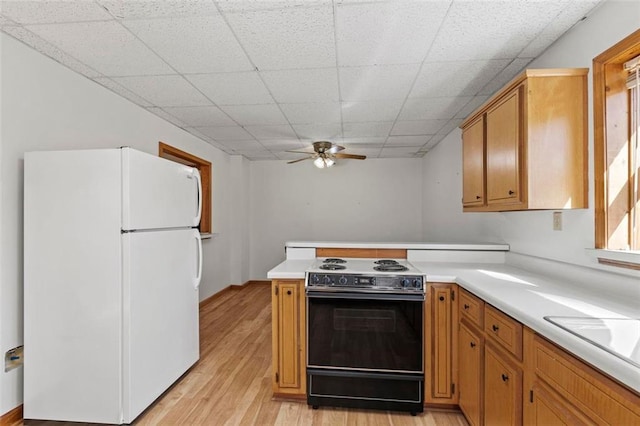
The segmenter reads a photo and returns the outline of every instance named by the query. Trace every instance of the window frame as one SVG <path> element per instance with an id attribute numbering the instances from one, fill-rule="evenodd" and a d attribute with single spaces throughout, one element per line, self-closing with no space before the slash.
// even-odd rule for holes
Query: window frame
<path id="1" fill-rule="evenodd" d="M 160 141 L 159 144 L 158 156 L 175 162 L 197 168 L 200 172 L 202 184 L 202 209 L 201 220 L 199 228 L 201 234 L 208 234 L 212 233 L 212 212 L 211 181 L 211 162 L 208 161 Z"/>

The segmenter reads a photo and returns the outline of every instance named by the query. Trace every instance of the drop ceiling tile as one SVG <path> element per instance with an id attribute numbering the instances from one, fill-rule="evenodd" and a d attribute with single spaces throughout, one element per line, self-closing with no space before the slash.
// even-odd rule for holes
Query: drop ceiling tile
<path id="1" fill-rule="evenodd" d="M 257 141 L 253 140 L 217 140 L 218 143 L 224 146 L 233 150 L 234 152 L 240 150 L 250 151 L 265 150 L 264 146 Z"/>
<path id="2" fill-rule="evenodd" d="M 269 125 L 288 124 L 286 119 L 276 104 L 264 104 L 262 105 L 229 105 L 221 106 L 221 109 L 234 119 L 238 123 L 243 126 L 248 125 Z"/>
<path id="3" fill-rule="evenodd" d="M 386 142 L 385 147 L 405 147 L 422 146 L 429 141 L 433 137 L 430 135 L 421 135 L 419 136 L 390 136 Z"/>
<path id="4" fill-rule="evenodd" d="M 297 139 L 270 139 L 268 140 L 260 140 L 260 143 L 267 149 L 273 152 L 276 152 L 290 150 L 301 150 L 309 147 L 304 144 Z"/>
<path id="5" fill-rule="evenodd" d="M 152 105 L 150 102 L 134 93 L 113 80 L 109 78 L 102 77 L 92 79 L 96 82 L 101 85 L 119 95 L 127 99 L 140 106 L 145 107 L 151 107 Z"/>
<path id="6" fill-rule="evenodd" d="M 134 1 L 128 0 L 96 0 L 102 5 L 114 16 L 119 19 L 139 19 L 154 18 L 173 17 L 171 18 L 214 15 L 218 14 L 216 6 L 211 0 L 181 0 L 177 1 L 155 0 Z"/>
<path id="7" fill-rule="evenodd" d="M 393 124 L 392 120 L 385 122 L 369 122 L 347 123 L 343 123 L 343 134 L 345 138 L 356 137 L 365 137 L 369 136 L 380 137 L 384 137 L 388 136 Z"/>
<path id="8" fill-rule="evenodd" d="M 268 88 L 278 103 L 304 103 L 315 102 L 338 101 L 339 99 L 337 74 L 335 68 L 325 68 L 323 69 L 289 70 L 275 71 L 260 72 Z"/>
<path id="9" fill-rule="evenodd" d="M 213 140 L 210 136 L 206 135 L 200 131 L 196 128 L 190 127 L 183 128 L 193 135 L 205 141 L 211 145 L 223 150 L 227 148 L 220 144 Z"/>
<path id="10" fill-rule="evenodd" d="M 385 147 L 380 151 L 379 158 L 400 158 L 415 157 L 420 148 L 415 146 L 409 147 Z"/>
<path id="11" fill-rule="evenodd" d="M 235 150 L 234 153 L 241 155 L 245 157 L 250 160 L 260 161 L 267 160 L 276 160 L 278 159 L 274 154 L 267 150 Z"/>
<path id="12" fill-rule="evenodd" d="M 209 105 L 212 103 L 207 99 L 181 76 L 177 75 L 162 75 L 160 76 L 122 77 L 114 77 L 113 80 L 138 95 L 149 101 L 156 106 L 198 106 Z"/>
<path id="13" fill-rule="evenodd" d="M 4 16 L 0 15 L 0 28 L 2 28 L 6 26 L 14 26 L 19 25 L 19 24 Z"/>
<path id="14" fill-rule="evenodd" d="M 28 1 L 2 1 L 1 12 L 12 20 L 21 24 L 33 24 L 56 23 L 90 21 L 107 20 L 114 19 L 110 14 L 96 3 L 88 1 L 62 1 L 58 0 L 52 1 L 48 0 Z"/>
<path id="15" fill-rule="evenodd" d="M 188 127 L 185 123 L 181 121 L 174 116 L 166 112 L 162 109 L 157 107 L 150 107 L 146 110 L 168 122 L 173 124 L 178 127 L 183 128 Z"/>
<path id="16" fill-rule="evenodd" d="M 470 96 L 477 94 L 484 86 L 508 65 L 511 60 L 497 60 L 459 61 L 424 63 L 416 81 L 409 95 L 411 97 Z"/>
<path id="17" fill-rule="evenodd" d="M 515 58 L 544 28 L 548 22 L 558 15 L 566 3 L 562 1 L 528 1 L 492 2 L 484 1 L 468 2 L 453 2 L 450 9 L 427 57 L 427 62 L 453 60 L 496 59 Z"/>
<path id="18" fill-rule="evenodd" d="M 337 123 L 341 122 L 341 105 L 337 102 L 325 102 L 321 103 L 298 103 L 290 104 L 284 103 L 279 105 L 290 123 L 295 124 L 326 123 Z"/>
<path id="19" fill-rule="evenodd" d="M 491 95 L 508 83 L 512 79 L 521 72 L 532 59 L 530 58 L 519 58 L 513 60 L 501 73 L 496 76 L 484 87 L 480 90 L 479 95 Z"/>
<path id="20" fill-rule="evenodd" d="M 2 31 L 25 43 L 41 53 L 51 58 L 73 70 L 90 78 L 99 77 L 102 75 L 92 68 L 72 57 L 47 41 L 32 32 L 21 26 L 3 26 Z"/>
<path id="21" fill-rule="evenodd" d="M 171 19 L 134 20 L 121 22 L 180 73 L 200 73 L 215 72 L 248 71 L 254 69 L 224 20 L 220 15 L 211 16 Z"/>
<path id="22" fill-rule="evenodd" d="M 270 70 L 300 68 L 318 68 L 335 66 L 336 62 L 333 20 L 333 9 L 331 5 L 308 8 L 289 8 L 273 10 L 235 13 L 226 14 L 227 20 L 252 61 L 259 70 Z"/>
<path id="23" fill-rule="evenodd" d="M 434 134 L 448 122 L 449 120 L 431 119 L 429 120 L 396 121 L 392 129 L 390 134 L 394 136 L 428 135 Z"/>
<path id="24" fill-rule="evenodd" d="M 379 121 L 394 121 L 396 118 L 405 99 L 388 99 L 390 100 L 379 101 L 357 102 L 342 102 L 342 116 L 344 122 L 356 122 Z"/>
<path id="25" fill-rule="evenodd" d="M 475 111 L 479 107 L 490 97 L 487 95 L 482 95 L 480 96 L 475 96 L 456 114 L 455 118 L 465 118 Z"/>
<path id="26" fill-rule="evenodd" d="M 191 127 L 206 126 L 232 126 L 236 124 L 231 118 L 215 106 L 203 106 L 201 107 L 165 107 L 164 111 Z"/>
<path id="27" fill-rule="evenodd" d="M 185 76 L 189 81 L 217 105 L 231 105 L 260 104 L 273 103 L 273 99 L 256 71 L 249 72 L 220 73 L 208 74 L 193 74 Z"/>
<path id="28" fill-rule="evenodd" d="M 384 144 L 387 138 L 385 137 L 350 137 L 348 138 L 343 138 L 341 144 L 347 147 L 370 148 L 381 148 Z"/>
<path id="29" fill-rule="evenodd" d="M 435 2 L 406 2 L 337 4 L 336 34 L 339 55 L 338 62 L 339 66 L 418 63 L 422 62 L 434 38 L 449 7 L 449 1 L 439 1 Z"/>
<path id="30" fill-rule="evenodd" d="M 582 1 L 570 2 L 562 12 L 527 46 L 524 49 L 518 56 L 522 58 L 534 58 L 538 56 L 557 39 L 585 16 L 596 6 L 602 1 L 600 0 L 580 0 Z"/>
<path id="31" fill-rule="evenodd" d="M 296 134 L 290 125 L 286 124 L 286 125 L 258 126 L 245 126 L 245 129 L 250 133 L 257 139 L 261 141 L 263 140 L 282 139 L 298 139 Z"/>
<path id="32" fill-rule="evenodd" d="M 104 22 L 93 22 L 58 24 L 35 25 L 27 26 L 26 28 L 71 56 L 106 76 L 146 75 L 151 74 L 166 74 L 174 72 L 171 68 L 131 33 L 114 20 Z"/>
<path id="33" fill-rule="evenodd" d="M 406 101 L 399 116 L 399 120 L 413 120 L 436 119 L 449 119 L 454 117 L 471 99 L 471 97 L 460 96 L 462 97 L 415 98 L 411 98 Z"/>
<path id="34" fill-rule="evenodd" d="M 341 97 L 343 101 L 360 101 L 403 98 L 407 95 L 416 76 L 419 68 L 419 64 L 408 64 L 406 65 L 392 65 L 357 67 L 339 67 L 339 73 Z"/>
<path id="35" fill-rule="evenodd" d="M 332 0 L 259 0 L 246 0 L 242 1 L 232 0 L 220 0 L 216 2 L 222 12 L 245 12 L 263 10 L 271 10 L 289 8 L 312 7 L 332 4 Z"/>
<path id="36" fill-rule="evenodd" d="M 245 131 L 242 127 L 238 126 L 212 127 L 208 126 L 206 127 L 198 127 L 197 130 L 201 132 L 205 135 L 212 138 L 217 141 L 244 140 L 251 140 L 253 139 L 252 135 Z"/>
<path id="37" fill-rule="evenodd" d="M 325 140 L 334 141 L 338 138 L 342 138 L 342 126 L 338 123 L 327 123 L 323 124 L 296 124 L 292 125 L 297 134 L 303 139 L 318 140 Z"/>

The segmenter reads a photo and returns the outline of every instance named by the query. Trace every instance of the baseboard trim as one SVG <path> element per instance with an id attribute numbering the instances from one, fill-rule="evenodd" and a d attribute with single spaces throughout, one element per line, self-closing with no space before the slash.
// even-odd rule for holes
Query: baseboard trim
<path id="1" fill-rule="evenodd" d="M 239 290 L 247 286 L 252 285 L 270 285 L 271 281 L 265 280 L 250 280 L 242 284 L 233 284 L 228 286 L 224 288 L 218 292 L 203 300 L 199 304 L 199 308 L 201 309 L 205 307 L 230 291 Z"/>
<path id="2" fill-rule="evenodd" d="M 23 420 L 23 406 L 22 404 L 17 407 L 11 410 L 0 417 L 0 426 L 7 426 Z"/>

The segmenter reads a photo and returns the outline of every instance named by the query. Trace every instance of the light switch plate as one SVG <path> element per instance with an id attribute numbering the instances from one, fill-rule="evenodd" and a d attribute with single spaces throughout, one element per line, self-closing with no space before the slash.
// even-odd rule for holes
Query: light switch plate
<path id="1" fill-rule="evenodd" d="M 553 212 L 553 230 L 557 231 L 561 231 L 562 229 L 562 212 Z"/>

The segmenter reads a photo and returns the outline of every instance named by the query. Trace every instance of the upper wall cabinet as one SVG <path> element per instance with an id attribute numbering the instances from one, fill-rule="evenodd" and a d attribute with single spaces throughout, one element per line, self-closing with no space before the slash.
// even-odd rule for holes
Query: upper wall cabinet
<path id="1" fill-rule="evenodd" d="M 587 208 L 587 166 L 588 162 L 587 139 L 587 68 L 567 69 L 526 70 L 514 79 L 465 120 L 462 125 L 463 159 L 463 211 L 492 211 Z"/>

